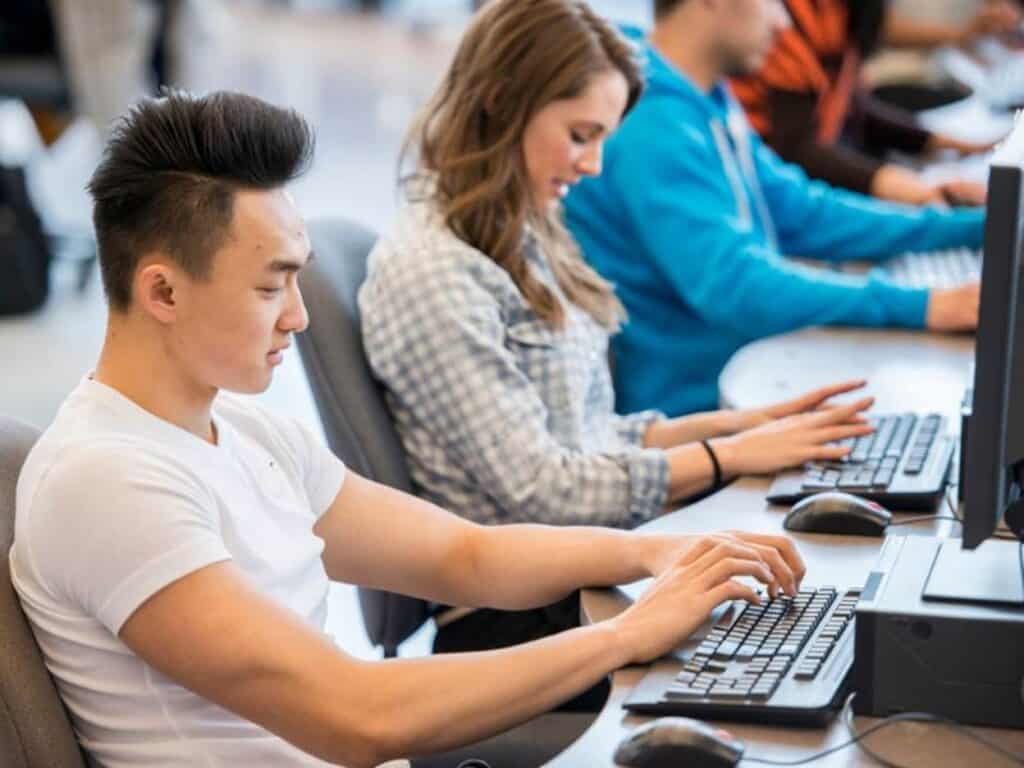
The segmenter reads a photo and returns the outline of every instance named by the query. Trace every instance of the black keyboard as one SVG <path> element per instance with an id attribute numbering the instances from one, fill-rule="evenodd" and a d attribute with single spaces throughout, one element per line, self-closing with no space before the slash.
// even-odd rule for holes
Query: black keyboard
<path id="1" fill-rule="evenodd" d="M 832 586 L 801 590 L 795 598 L 783 597 L 756 605 L 736 602 L 720 617 L 703 640 L 686 657 L 681 670 L 677 661 L 658 662 L 624 702 L 625 709 L 646 714 L 677 714 L 704 718 L 814 725 L 828 721 L 845 694 L 853 658 L 853 621 L 860 590 L 852 589 L 841 592 Z"/>
<path id="2" fill-rule="evenodd" d="M 904 414 L 868 417 L 876 429 L 872 434 L 842 442 L 853 449 L 842 461 L 808 463 L 803 469 L 781 473 L 775 479 L 766 497 L 771 503 L 790 504 L 814 493 L 835 490 L 856 494 L 896 509 L 933 509 L 944 491 L 955 445 L 953 439 L 946 434 L 946 421 L 937 414 Z"/>

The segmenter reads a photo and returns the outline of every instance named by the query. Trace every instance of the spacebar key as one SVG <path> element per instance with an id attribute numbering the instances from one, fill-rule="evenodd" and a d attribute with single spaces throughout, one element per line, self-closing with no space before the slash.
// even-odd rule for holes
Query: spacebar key
<path id="1" fill-rule="evenodd" d="M 665 691 L 665 698 L 674 699 L 702 699 L 709 695 L 706 688 L 693 688 L 676 685 L 670 685 Z"/>

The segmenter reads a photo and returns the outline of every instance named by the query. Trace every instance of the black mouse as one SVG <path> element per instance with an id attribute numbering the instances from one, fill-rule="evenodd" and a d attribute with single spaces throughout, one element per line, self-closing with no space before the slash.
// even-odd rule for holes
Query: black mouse
<path id="1" fill-rule="evenodd" d="M 892 514 L 876 502 L 842 492 L 829 491 L 810 496 L 796 503 L 785 517 L 783 525 L 788 530 L 799 532 L 845 534 L 868 536 L 881 536 L 892 519 Z"/>
<path id="2" fill-rule="evenodd" d="M 638 727 L 618 745 L 614 757 L 616 764 L 630 768 L 677 768 L 682 765 L 691 768 L 731 768 L 737 765 L 744 752 L 744 745 L 729 733 L 697 720 L 680 717 L 662 717 Z"/>

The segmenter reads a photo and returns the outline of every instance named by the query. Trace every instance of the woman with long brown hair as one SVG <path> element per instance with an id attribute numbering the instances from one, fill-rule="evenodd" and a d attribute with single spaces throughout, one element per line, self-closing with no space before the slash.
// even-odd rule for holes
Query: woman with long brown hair
<path id="1" fill-rule="evenodd" d="M 834 442 L 871 431 L 858 414 L 871 403 L 867 398 L 843 407 L 822 407 L 830 397 L 859 387 L 863 382 L 843 383 L 767 409 L 714 412 L 670 420 L 655 412 L 617 416 L 607 360 L 608 338 L 625 318 L 612 287 L 587 266 L 561 222 L 560 201 L 578 179 L 600 172 L 602 143 L 638 99 L 643 84 L 632 46 L 582 2 L 570 0 L 494 0 L 475 16 L 441 85 L 409 137 L 417 165 L 403 183 L 406 201 L 393 232 L 377 244 L 360 297 L 365 346 L 373 369 L 384 385 L 419 493 L 480 524 L 531 522 L 632 527 L 660 515 L 669 506 L 741 474 L 769 472 L 814 459 L 838 459 L 847 451 Z M 575 603 L 570 599 L 548 609 L 514 614 L 453 609 L 441 615 L 435 649 L 447 651 L 501 646 L 541 636 L 577 622 Z"/>

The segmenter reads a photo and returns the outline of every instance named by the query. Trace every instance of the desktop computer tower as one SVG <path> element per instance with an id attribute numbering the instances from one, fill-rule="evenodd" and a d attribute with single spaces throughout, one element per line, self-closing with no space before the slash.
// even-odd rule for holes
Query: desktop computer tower
<path id="1" fill-rule="evenodd" d="M 856 695 L 852 706 L 858 714 L 881 717 L 909 711 L 926 712 L 970 724 L 1024 728 L 1024 592 L 1016 542 L 989 541 L 973 552 L 961 551 L 959 539 L 943 540 L 925 536 L 889 537 L 860 597 L 855 620 L 855 652 L 851 683 Z"/>

